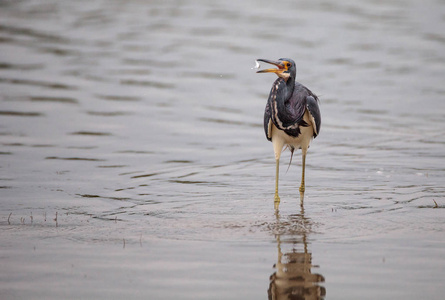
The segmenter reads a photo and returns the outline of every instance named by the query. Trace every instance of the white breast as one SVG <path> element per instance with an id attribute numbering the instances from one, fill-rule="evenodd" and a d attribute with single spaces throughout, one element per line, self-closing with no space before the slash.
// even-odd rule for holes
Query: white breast
<path id="1" fill-rule="evenodd" d="M 278 159 L 280 158 L 282 150 L 285 145 L 289 145 L 297 149 L 302 149 L 303 153 L 306 153 L 311 141 L 313 140 L 314 131 L 312 119 L 308 111 L 306 109 L 303 119 L 310 126 L 306 127 L 300 127 L 301 134 L 297 137 L 292 137 L 288 135 L 282 130 L 278 129 L 270 120 L 269 125 L 271 128 L 271 134 L 273 146 L 274 148 L 275 158 Z"/>

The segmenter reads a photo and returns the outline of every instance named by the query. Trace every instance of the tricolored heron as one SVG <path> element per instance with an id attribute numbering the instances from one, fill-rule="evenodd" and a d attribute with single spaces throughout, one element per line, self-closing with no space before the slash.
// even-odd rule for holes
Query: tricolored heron
<path id="1" fill-rule="evenodd" d="M 302 149 L 302 176 L 299 191 L 303 194 L 305 190 L 305 164 L 307 151 L 311 141 L 320 133 L 321 119 L 318 97 L 305 86 L 295 81 L 296 77 L 296 67 L 295 63 L 292 59 L 282 58 L 277 61 L 262 59 L 256 60 L 277 66 L 277 68 L 266 69 L 257 71 L 257 73 L 266 73 L 270 72 L 275 73 L 278 77 L 273 84 L 269 96 L 265 109 L 264 120 L 264 128 L 267 139 L 272 142 L 276 161 L 275 196 L 275 204 L 279 203 L 280 199 L 278 194 L 279 162 L 282 151 L 285 145 L 291 150 L 291 159 L 295 149 Z"/>

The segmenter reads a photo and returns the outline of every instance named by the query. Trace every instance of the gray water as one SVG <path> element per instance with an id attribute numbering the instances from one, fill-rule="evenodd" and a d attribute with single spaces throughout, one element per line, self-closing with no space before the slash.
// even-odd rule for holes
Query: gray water
<path id="1" fill-rule="evenodd" d="M 417 1 L 243 1 L 238 3 L 227 1 L 0 1 L 0 299 L 291 299 L 442 299 L 445 289 L 445 223 L 443 215 L 445 203 L 445 2 L 437 0 Z M 252 68 L 256 58 L 276 59 L 290 56 L 297 62 L 297 79 L 321 97 L 322 130 L 308 152 L 306 174 L 306 192 L 302 206 L 298 190 L 302 162 L 298 152 L 286 174 L 290 152 L 283 153 L 280 181 L 281 205 L 276 212 L 273 203 L 275 163 L 271 144 L 265 138 L 262 126 L 264 106 L 275 75 L 256 74 Z"/>

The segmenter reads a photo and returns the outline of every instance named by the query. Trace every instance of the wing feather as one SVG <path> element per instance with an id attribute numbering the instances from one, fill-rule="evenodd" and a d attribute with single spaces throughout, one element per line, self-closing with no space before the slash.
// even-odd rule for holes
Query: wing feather
<path id="1" fill-rule="evenodd" d="M 314 129 L 314 139 L 319 134 L 321 126 L 321 115 L 319 107 L 319 102 L 318 98 L 314 95 L 310 95 L 306 97 L 307 108 L 309 112 L 311 119 L 312 126 Z"/>
<path id="2" fill-rule="evenodd" d="M 267 102 L 264 115 L 264 129 L 266 137 L 268 141 L 271 141 L 272 135 L 272 129 L 271 110 L 269 104 L 269 102 Z"/>

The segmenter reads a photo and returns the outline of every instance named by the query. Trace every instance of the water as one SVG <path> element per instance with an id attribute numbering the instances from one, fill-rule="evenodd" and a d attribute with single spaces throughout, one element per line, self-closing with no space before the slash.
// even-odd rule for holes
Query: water
<path id="1" fill-rule="evenodd" d="M 1 246 L 0 299 L 46 298 L 169 299 L 281 299 L 290 295 L 304 299 L 440 299 L 445 291 L 442 281 L 444 265 L 445 224 L 443 220 L 445 169 L 445 34 L 445 3 L 441 1 L 303 1 L 295 2 L 245 1 L 236 4 L 225 1 L 1 1 L 0 6 L 0 204 Z M 297 79 L 321 97 L 322 130 L 308 152 L 304 203 L 301 207 L 298 193 L 301 165 L 298 153 L 287 174 L 284 168 L 290 152 L 283 153 L 280 183 L 281 206 L 276 212 L 273 205 L 275 163 L 271 144 L 265 140 L 262 125 L 263 110 L 274 75 L 255 74 L 252 68 L 256 58 L 292 57 L 297 63 Z"/>

